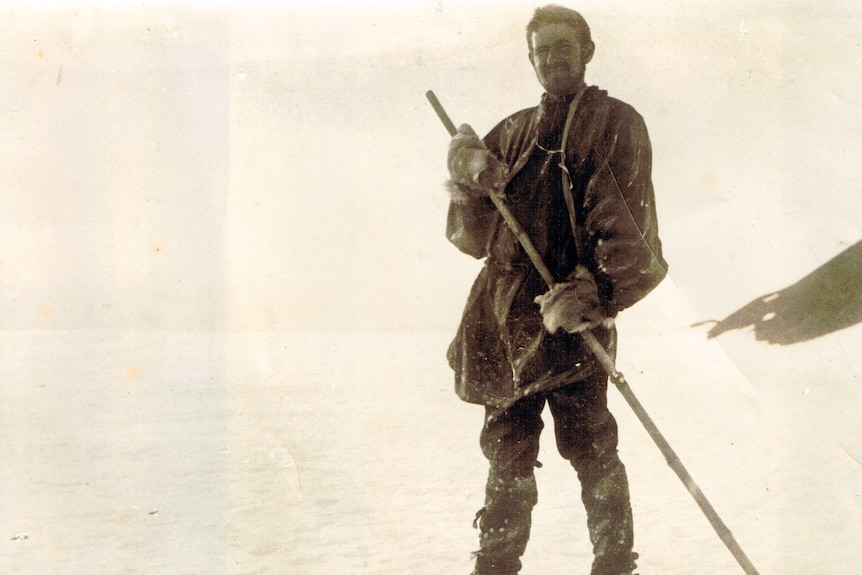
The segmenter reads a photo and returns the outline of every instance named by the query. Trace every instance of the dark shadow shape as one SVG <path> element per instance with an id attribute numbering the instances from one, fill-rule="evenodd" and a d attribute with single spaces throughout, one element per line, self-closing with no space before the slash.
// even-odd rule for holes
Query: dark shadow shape
<path id="1" fill-rule="evenodd" d="M 786 345 L 810 340 L 851 326 L 862 322 L 862 240 L 843 252 L 795 284 L 784 289 L 758 298 L 719 322 L 709 330 L 708 337 L 713 338 L 730 330 L 754 326 L 755 339 L 773 344 Z"/>

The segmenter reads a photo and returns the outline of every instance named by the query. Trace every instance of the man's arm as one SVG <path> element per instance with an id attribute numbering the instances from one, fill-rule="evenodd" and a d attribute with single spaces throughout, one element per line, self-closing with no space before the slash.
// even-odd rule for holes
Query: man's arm
<path id="1" fill-rule="evenodd" d="M 447 217 L 446 232 L 447 239 L 461 251 L 478 259 L 482 259 L 488 255 L 487 251 L 488 235 L 491 231 L 491 221 L 495 211 L 489 198 L 461 201 L 451 200 Z"/>
<path id="2" fill-rule="evenodd" d="M 488 233 L 492 233 L 496 222 L 494 206 L 488 194 L 501 194 L 506 182 L 506 166 L 491 153 L 483 142 L 468 125 L 462 125 L 450 144 L 448 159 L 448 165 L 450 176 L 447 186 L 450 192 L 450 203 L 447 221 L 446 237 L 460 250 L 478 259 L 487 256 Z"/>
<path id="3" fill-rule="evenodd" d="M 588 265 L 595 275 L 606 314 L 611 317 L 643 298 L 662 281 L 667 272 L 667 263 L 663 259 L 656 215 L 655 200 L 651 177 L 652 150 L 647 130 L 641 115 L 626 105 L 620 112 L 620 121 L 611 123 L 613 132 L 608 137 L 607 155 L 597 164 L 597 169 L 588 186 L 585 229 L 592 258 Z"/>

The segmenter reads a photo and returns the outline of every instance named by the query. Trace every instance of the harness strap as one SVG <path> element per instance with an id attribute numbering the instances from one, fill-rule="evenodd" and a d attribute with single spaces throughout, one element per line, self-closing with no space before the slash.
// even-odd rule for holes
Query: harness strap
<path id="1" fill-rule="evenodd" d="M 570 105 L 563 132 L 560 150 L 561 158 L 559 166 L 561 168 L 562 186 L 570 223 L 574 238 L 577 257 L 579 263 L 583 256 L 582 247 L 583 243 L 577 223 L 576 210 L 573 195 L 573 187 L 570 174 L 566 165 L 566 146 L 569 132 L 576 112 L 579 104 L 588 87 L 584 87 L 578 93 L 573 100 Z"/>

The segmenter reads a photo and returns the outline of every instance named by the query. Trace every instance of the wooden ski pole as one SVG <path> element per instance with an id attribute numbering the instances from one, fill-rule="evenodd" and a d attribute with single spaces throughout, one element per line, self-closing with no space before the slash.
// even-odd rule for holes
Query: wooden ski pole
<path id="1" fill-rule="evenodd" d="M 636 415 L 665 458 L 668 464 L 680 479 L 699 506 L 720 538 L 747 575 L 760 575 L 755 567 L 746 555 L 726 525 L 686 469 L 633 392 L 622 373 L 618 371 L 613 360 L 592 332 L 588 329 L 579 332 L 584 341 L 590 348 L 612 381 Z M 488 195 L 521 244 L 532 262 L 550 289 L 556 281 L 530 239 L 501 198 L 492 193 Z M 458 132 L 455 126 L 443 108 L 433 91 L 429 90 L 425 95 L 452 137 Z"/>

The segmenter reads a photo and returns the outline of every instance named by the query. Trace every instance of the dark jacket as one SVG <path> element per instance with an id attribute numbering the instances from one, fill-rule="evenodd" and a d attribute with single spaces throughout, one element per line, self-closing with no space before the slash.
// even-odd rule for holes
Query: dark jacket
<path id="1" fill-rule="evenodd" d="M 643 118 L 631 107 L 595 87 L 588 88 L 580 101 L 566 141 L 566 164 L 573 185 L 579 241 L 575 241 L 562 191 L 559 147 L 571 97 L 560 99 L 545 95 L 540 106 L 522 110 L 501 121 L 484 139 L 487 148 L 509 167 L 505 192 L 508 206 L 527 233 L 557 281 L 564 281 L 580 262 L 594 274 L 605 314 L 611 318 L 649 293 L 666 275 L 667 265 L 661 253 L 651 175 L 651 146 Z M 456 337 L 448 350 L 448 360 L 455 373 L 456 392 L 464 401 L 497 406 L 509 404 L 535 387 L 575 382 L 603 370 L 578 334 L 547 334 L 534 298 L 548 289 L 517 240 L 488 198 L 451 202 L 447 222 L 447 238 L 463 252 L 486 261 L 471 290 Z M 613 355 L 615 348 L 615 328 L 596 327 L 593 332 Z M 606 258 L 598 259 L 596 246 Z"/>

